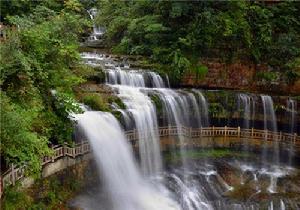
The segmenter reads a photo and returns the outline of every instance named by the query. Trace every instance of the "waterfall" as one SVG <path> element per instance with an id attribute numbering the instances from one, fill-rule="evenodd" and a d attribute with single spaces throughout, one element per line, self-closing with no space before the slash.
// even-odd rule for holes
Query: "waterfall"
<path id="1" fill-rule="evenodd" d="M 241 111 L 241 108 L 243 113 L 242 115 L 243 121 L 242 126 L 244 129 L 248 129 L 250 128 L 251 110 L 251 98 L 249 95 L 245 94 L 238 94 L 239 103 L 239 107 L 238 110 Z M 249 142 L 248 138 L 244 138 L 242 139 L 243 143 L 243 150 L 247 152 L 248 152 L 249 148 Z"/>
<path id="2" fill-rule="evenodd" d="M 267 130 L 275 132 L 277 132 L 277 121 L 274 109 L 273 101 L 271 96 L 262 95 L 261 97 L 262 99 L 264 114 L 264 129 Z"/>
<path id="3" fill-rule="evenodd" d="M 110 85 L 116 92 L 126 106 L 126 113 L 130 114 L 134 121 L 135 127 L 139 137 L 139 151 L 143 172 L 147 175 L 152 175 L 159 174 L 162 169 L 162 160 L 160 152 L 160 148 L 158 132 L 158 124 L 156 108 L 148 95 L 153 94 L 158 95 L 162 103 L 164 111 L 167 117 L 167 124 L 170 126 L 176 126 L 179 134 L 178 137 L 180 144 L 180 149 L 183 163 L 186 162 L 183 152 L 185 140 L 182 134 L 182 126 L 199 128 L 200 126 L 209 126 L 208 107 L 207 102 L 200 90 L 192 90 L 191 92 L 181 91 L 177 91 L 167 88 L 169 82 L 166 76 L 166 84 L 160 75 L 154 72 L 131 69 L 130 67 L 123 68 L 113 63 L 108 59 L 103 56 L 99 56 L 90 54 L 83 54 L 83 58 L 87 60 L 105 63 L 104 68 L 106 75 L 106 84 Z M 124 117 L 129 118 L 123 112 L 121 112 Z"/>
<path id="4" fill-rule="evenodd" d="M 109 113 L 90 111 L 86 111 L 85 113 L 76 115 L 79 127 L 81 128 L 90 142 L 92 149 L 102 180 L 113 210 L 159 210 L 164 209 L 173 210 L 178 209 L 177 204 L 170 199 L 150 187 L 143 179 L 136 165 L 131 148 L 118 122 L 113 115 Z"/>
<path id="5" fill-rule="evenodd" d="M 267 96 L 263 95 L 261 97 L 263 106 L 264 120 L 264 129 L 266 133 L 269 131 L 277 132 L 277 122 L 273 104 L 273 100 L 272 100 L 271 96 Z M 273 160 L 273 163 L 278 164 L 279 162 L 279 158 L 278 143 L 276 140 L 273 147 L 274 151 Z M 266 148 L 265 149 L 264 147 L 263 161 L 266 161 L 267 157 L 266 158 L 267 153 Z M 267 143 L 265 141 L 264 145 L 265 148 L 266 146 Z"/>
<path id="6" fill-rule="evenodd" d="M 159 137 L 158 132 L 158 123 L 156 109 L 152 101 L 148 96 L 146 86 L 150 86 L 159 88 L 164 87 L 163 79 L 157 74 L 153 72 L 145 72 L 126 68 L 126 71 L 120 67 L 111 65 L 106 71 L 106 80 L 107 84 L 114 88 L 127 108 L 127 112 L 131 115 L 134 120 L 139 139 L 139 152 L 143 171 L 145 175 L 158 175 L 162 170 L 162 159 L 160 151 Z"/>
<path id="7" fill-rule="evenodd" d="M 102 37 L 105 31 L 103 27 L 97 26 L 95 23 L 95 18 L 97 15 L 97 11 L 98 13 L 97 9 L 93 8 L 87 11 L 90 17 L 90 18 L 93 22 L 93 33 L 88 37 L 88 41 L 95 41 L 99 40 L 100 37 Z"/>
<path id="8" fill-rule="evenodd" d="M 246 129 L 249 129 L 250 125 L 251 111 L 251 97 L 249 95 L 245 94 L 240 94 L 238 95 L 239 99 L 239 109 L 242 109 L 243 113 L 242 118 L 243 116 L 243 120 L 242 127 Z"/>
<path id="9" fill-rule="evenodd" d="M 262 95 L 261 97 L 262 99 L 264 115 L 264 129 L 266 133 L 266 135 L 268 130 L 270 131 L 277 132 L 277 121 L 274 109 L 273 101 L 271 97 L 272 96 L 268 96 Z M 274 174 L 278 170 L 279 162 L 279 147 L 277 139 L 274 139 L 273 146 L 273 159 L 272 161 L 274 165 L 273 166 Z M 270 185 L 268 188 L 269 192 L 273 193 L 276 192 L 277 184 L 277 177 L 275 177 L 275 175 L 271 174 L 270 177 Z M 263 161 L 263 165 L 266 166 L 267 162 L 267 144 L 265 140 L 263 151 L 263 158 L 262 156 Z"/>
<path id="10" fill-rule="evenodd" d="M 161 76 L 154 72 L 148 72 L 126 68 L 116 67 L 110 65 L 109 69 L 106 69 L 106 82 L 114 88 L 126 106 L 128 111 L 134 119 L 139 139 L 139 151 L 143 172 L 147 175 L 158 175 L 162 170 L 162 158 L 160 152 L 159 136 L 157 131 L 158 127 L 158 123 L 156 110 L 154 104 L 148 96 L 150 94 L 158 95 L 162 103 L 164 111 L 167 117 L 167 122 L 169 126 L 176 126 L 178 130 L 179 147 L 184 170 L 188 169 L 185 151 L 185 139 L 182 133 L 182 126 L 198 128 L 202 126 L 208 126 L 209 122 L 208 117 L 208 107 L 205 98 L 201 92 L 197 90 L 191 92 L 181 91 L 177 91 L 167 88 Z M 181 189 L 180 195 L 185 197 L 180 205 L 187 206 L 189 210 L 195 209 L 191 206 L 209 206 L 208 202 L 203 197 L 201 189 L 196 192 L 188 182 L 185 174 L 183 181 L 185 185 L 180 185 Z M 209 208 L 201 208 L 204 209 L 211 209 Z M 193 196 L 199 196 L 196 198 Z M 168 85 L 168 77 L 167 82 Z"/>
<path id="11" fill-rule="evenodd" d="M 157 119 L 155 107 L 151 100 L 147 95 L 143 93 L 141 89 L 129 86 L 117 85 L 113 85 L 112 87 L 117 89 L 119 97 L 120 97 L 127 108 L 127 111 L 130 113 L 134 120 L 138 134 L 139 140 L 139 149 L 141 164 L 143 171 L 146 175 L 156 175 L 160 173 L 162 168 L 162 159 L 161 157 L 159 140 Z"/>
<path id="12" fill-rule="evenodd" d="M 287 108 L 288 112 L 287 113 L 289 129 L 289 131 L 292 135 L 295 131 L 296 133 L 296 124 L 297 104 L 295 100 L 291 99 L 287 100 Z M 288 163 L 290 167 L 291 167 L 293 163 L 294 149 L 294 145 L 292 144 L 290 144 L 288 154 Z"/>
<path id="13" fill-rule="evenodd" d="M 199 90 L 193 89 L 193 90 L 198 96 L 198 102 L 199 100 L 198 108 L 200 109 L 201 121 L 201 126 L 204 127 L 209 127 L 210 123 L 209 120 L 208 103 L 202 92 Z"/>
<path id="14" fill-rule="evenodd" d="M 253 96 L 252 99 L 252 114 L 251 119 L 252 117 L 252 122 L 251 127 L 254 128 L 255 127 L 255 123 L 256 111 L 256 97 Z"/>
<path id="15" fill-rule="evenodd" d="M 163 79 L 156 73 L 152 72 L 147 72 L 139 70 L 124 70 L 120 67 L 114 67 L 116 68 L 107 69 L 106 72 L 106 82 L 109 84 L 117 84 L 136 87 L 149 87 L 160 88 L 164 88 L 165 86 Z"/>
<path id="16" fill-rule="evenodd" d="M 107 70 L 106 74 L 107 76 L 107 83 L 110 84 L 118 84 L 136 87 L 144 87 L 146 86 L 144 77 L 142 72 L 136 71 L 127 71 L 121 70 L 121 68 L 120 67 L 116 67 L 116 69 L 111 69 Z"/>
<path id="17" fill-rule="evenodd" d="M 187 126 L 189 123 L 188 115 L 189 107 L 187 102 L 184 98 L 180 96 L 180 94 L 170 89 L 159 89 L 157 90 L 156 90 L 163 105 L 164 111 L 167 115 L 167 118 L 168 126 L 176 126 L 178 135 L 180 152 L 182 163 L 183 168 L 187 168 L 187 164 L 185 156 L 185 149 L 184 147 L 185 143 L 185 139 L 183 135 L 182 128 L 182 126 Z M 176 143 L 173 144 L 176 145 Z"/>
<path id="18" fill-rule="evenodd" d="M 250 195 L 251 203 L 237 203 L 228 197 L 230 191 L 238 190 L 233 182 L 223 177 L 228 168 L 228 176 L 232 172 L 230 164 L 223 168 L 223 160 L 218 163 L 216 158 L 202 157 L 198 160 L 194 149 L 183 133 L 183 127 L 193 128 L 206 127 L 210 126 L 208 108 L 209 104 L 201 91 L 196 89 L 170 89 L 167 77 L 162 76 L 155 72 L 135 69 L 127 65 L 123 65 L 115 61 L 113 56 L 102 55 L 93 53 L 81 53 L 84 59 L 90 66 L 101 66 L 106 76 L 105 81 L 122 101 L 127 109 L 122 109 L 114 103 L 112 109 L 119 112 L 122 116 L 120 120 L 124 129 L 134 130 L 138 138 L 138 148 L 137 157 L 140 167 L 138 167 L 133 156 L 133 152 L 128 144 L 121 126 L 111 114 L 100 112 L 94 112 L 87 109 L 85 113 L 78 117 L 79 125 L 85 132 L 91 144 L 93 152 L 99 167 L 108 197 L 111 202 L 112 208 L 103 208 L 105 209 L 122 210 L 179 209 L 174 200 L 179 203 L 180 209 L 187 210 L 210 209 L 257 209 L 261 206 L 252 202 L 260 192 L 267 189 L 271 193 L 276 192 L 277 184 L 281 187 L 280 178 L 285 176 L 285 168 L 279 167 L 279 149 L 275 141 L 272 148 L 273 153 L 269 153 L 267 146 L 272 145 L 265 141 L 263 151 L 263 163 L 261 169 L 251 163 L 251 169 L 241 170 L 236 163 L 243 157 L 235 157 L 234 172 L 242 172 L 242 177 L 248 184 L 249 175 L 253 174 L 253 182 L 257 184 L 255 193 Z M 238 94 L 239 107 L 242 111 L 243 120 L 239 126 L 247 129 L 254 125 L 255 111 L 258 112 L 258 98 L 251 94 Z M 277 131 L 276 119 L 272 97 L 261 95 L 264 118 L 264 130 Z M 165 163 L 162 158 L 158 128 L 161 126 L 176 126 L 178 135 L 169 139 L 162 139 L 171 142 L 171 154 L 166 153 Z M 288 111 L 291 127 L 295 127 L 295 116 L 290 115 L 296 112 L 296 103 L 288 102 Z M 260 179 L 270 178 L 270 186 L 260 185 Z M 267 154 L 273 154 L 271 164 L 267 164 Z M 277 203 L 272 203 L 269 208 L 278 207 Z M 243 161 L 248 160 L 251 158 L 243 158 Z M 203 148 L 204 156 L 207 151 Z M 176 151 L 172 152 L 176 146 Z M 180 157 L 175 157 L 179 153 Z M 167 163 L 166 167 L 162 164 Z"/>
<path id="19" fill-rule="evenodd" d="M 297 102 L 295 100 L 291 99 L 290 99 L 288 100 L 287 101 L 288 118 L 289 124 L 288 122 L 289 126 L 289 132 L 293 134 L 295 131 L 296 133 L 296 122 L 297 106 Z"/>

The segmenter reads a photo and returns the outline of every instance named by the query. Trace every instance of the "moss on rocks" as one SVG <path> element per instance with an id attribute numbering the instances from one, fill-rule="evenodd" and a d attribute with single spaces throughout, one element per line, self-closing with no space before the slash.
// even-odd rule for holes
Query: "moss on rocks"
<path id="1" fill-rule="evenodd" d="M 87 105 L 94 110 L 99 111 L 111 111 L 111 110 L 108 103 L 105 101 L 101 94 L 97 93 L 87 93 L 89 94 L 84 94 L 82 98 L 82 102 Z"/>
<path id="2" fill-rule="evenodd" d="M 158 116 L 162 116 L 163 112 L 163 105 L 158 95 L 153 94 L 153 95 L 150 96 L 151 99 L 155 105 L 157 113 Z"/>
<path id="3" fill-rule="evenodd" d="M 117 104 L 120 109 L 126 109 L 126 106 L 123 102 L 119 97 L 114 95 L 111 95 L 107 97 L 107 99 L 110 104 L 114 103 Z"/>

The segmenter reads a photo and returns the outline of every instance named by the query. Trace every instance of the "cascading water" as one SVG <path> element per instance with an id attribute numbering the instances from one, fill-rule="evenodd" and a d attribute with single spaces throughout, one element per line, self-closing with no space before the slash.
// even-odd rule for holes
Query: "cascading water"
<path id="1" fill-rule="evenodd" d="M 160 150 L 156 109 L 153 103 L 144 91 L 147 83 L 155 87 L 163 87 L 164 85 L 162 79 L 155 74 L 148 74 L 140 71 L 132 70 L 123 70 L 119 67 L 115 67 L 111 66 L 106 72 L 107 77 L 106 82 L 112 87 L 117 90 L 119 96 L 123 101 L 127 108 L 127 112 L 129 112 L 133 118 L 135 123 L 139 138 L 139 148 L 141 163 L 144 174 L 149 175 L 156 175 L 160 173 L 162 169 L 162 160 Z M 148 81 L 147 78 L 151 78 Z"/>
<path id="2" fill-rule="evenodd" d="M 100 39 L 100 37 L 102 37 L 105 32 L 104 28 L 96 25 L 95 22 L 95 18 L 97 15 L 97 11 L 98 13 L 97 9 L 93 9 L 95 8 L 91 9 L 87 11 L 90 17 L 90 18 L 93 22 L 93 33 L 88 37 L 88 41 L 96 41 Z"/>
<path id="3" fill-rule="evenodd" d="M 234 163 L 231 167 L 245 175 L 245 186 L 251 178 L 255 184 L 254 192 L 246 203 L 228 202 L 223 196 L 237 189 L 221 174 L 214 161 L 203 159 L 201 163 L 191 160 L 187 155 L 190 151 L 187 139 L 183 134 L 182 126 L 196 128 L 209 126 L 208 103 L 200 90 L 175 90 L 169 88 L 167 77 L 163 79 L 157 73 L 129 68 L 129 66 L 120 65 L 108 56 L 89 53 L 83 53 L 82 56 L 90 66 L 102 66 L 106 75 L 106 84 L 112 88 L 125 105 L 127 109 L 122 109 L 115 104 L 113 108 L 122 114 L 125 128 L 136 129 L 139 140 L 139 154 L 141 166 L 144 176 L 137 172 L 137 181 L 142 187 L 136 187 L 135 183 L 131 183 L 137 190 L 121 182 L 117 181 L 115 186 L 119 185 L 141 195 L 134 199 L 132 195 L 126 195 L 122 204 L 113 204 L 118 208 L 124 209 L 129 208 L 135 208 L 140 205 L 140 199 L 148 199 L 155 194 L 162 200 L 168 200 L 163 202 L 167 206 L 159 209 L 167 209 L 171 206 L 177 206 L 167 198 L 171 197 L 179 202 L 180 209 L 187 210 L 210 209 L 260 209 L 259 205 L 253 202 L 264 189 L 260 184 L 260 177 L 270 178 L 269 192 L 276 192 L 277 178 L 287 175 L 275 167 L 266 167 L 267 158 L 264 159 L 264 164 L 262 168 L 252 165 L 246 167 L 242 164 Z M 179 163 L 167 164 L 163 168 L 157 126 L 176 126 L 179 135 L 173 139 L 174 147 L 178 146 L 180 153 Z M 276 120 L 272 99 L 268 96 L 261 96 L 264 110 L 264 128 L 273 131 L 277 131 Z M 240 96 L 240 104 L 245 113 L 242 128 L 250 128 L 250 119 L 255 117 L 255 102 L 255 97 L 245 94 Z M 278 151 L 278 146 L 273 146 L 275 156 Z M 107 131 L 109 129 L 98 129 L 97 133 Z M 278 164 L 277 158 L 273 157 L 272 163 Z M 146 204 L 139 209 L 146 209 L 150 206 Z M 114 193 L 110 194 L 110 198 L 116 200 Z M 129 170 L 137 170 L 137 166 L 133 168 L 126 167 Z M 111 136 L 109 140 L 113 140 L 117 137 Z M 115 196 L 121 196 L 123 190 Z M 155 193 L 148 197 L 148 192 Z M 144 181 L 148 180 L 151 184 Z M 155 190 L 151 189 L 154 185 Z M 282 202 L 281 206 L 286 204 Z M 125 199 L 129 201 L 127 204 Z"/>
<path id="4" fill-rule="evenodd" d="M 287 101 L 287 105 L 288 115 L 289 123 L 288 121 L 289 127 L 289 132 L 292 133 L 296 132 L 296 122 L 297 108 L 297 104 L 295 100 L 291 99 L 290 99 L 288 100 Z"/>
<path id="5" fill-rule="evenodd" d="M 274 109 L 273 101 L 271 96 L 267 96 L 263 95 L 261 97 L 263 106 L 264 118 L 264 129 L 266 132 L 269 131 L 277 132 L 277 121 Z M 273 163 L 278 165 L 279 163 L 279 152 L 278 143 L 275 143 L 273 144 L 274 148 Z M 263 157 L 264 161 L 267 159 L 266 154 L 264 154 Z M 267 152 L 265 151 L 264 151 L 265 153 Z M 275 142 L 277 142 L 276 140 Z"/>
<path id="6" fill-rule="evenodd" d="M 183 164 L 183 168 L 186 168 L 186 159 L 183 151 L 184 139 L 182 133 L 181 126 L 192 126 L 197 128 L 203 125 L 207 126 L 209 122 L 208 117 L 208 109 L 206 101 L 204 97 L 200 91 L 196 90 L 192 93 L 183 92 L 181 93 L 165 88 L 166 86 L 162 78 L 157 74 L 153 72 L 148 72 L 123 68 L 110 63 L 105 70 L 106 74 L 106 83 L 116 90 L 118 95 L 126 106 L 126 111 L 133 118 L 139 138 L 139 151 L 142 167 L 144 174 L 149 176 L 158 175 L 162 170 L 162 159 L 161 157 L 158 133 L 157 114 L 154 104 L 148 95 L 151 94 L 158 94 L 164 105 L 164 108 L 168 116 L 168 125 L 175 125 L 178 129 L 181 155 Z M 202 205 L 211 206 L 206 202 L 200 200 L 203 196 L 200 187 L 196 192 L 194 188 L 195 195 L 198 194 L 198 200 L 195 201 L 191 193 L 186 195 L 183 206 L 190 206 L 189 210 L 194 210 L 188 203 L 193 203 L 193 205 Z M 96 56 L 84 54 L 85 58 L 91 59 L 95 58 L 96 62 L 103 59 Z M 181 192 L 186 194 L 188 184 Z"/>
<path id="7" fill-rule="evenodd" d="M 239 105 L 240 105 L 239 109 L 242 109 L 243 113 L 242 118 L 243 118 L 243 122 L 242 124 L 244 129 L 249 129 L 250 125 L 251 111 L 251 97 L 249 95 L 245 94 L 239 94 L 238 96 L 240 101 Z"/>
<path id="8" fill-rule="evenodd" d="M 83 58 L 88 61 L 88 64 L 97 62 L 105 69 L 106 77 L 106 83 L 112 87 L 118 94 L 127 108 L 126 113 L 123 111 L 121 112 L 126 120 L 129 116 L 133 118 L 136 130 L 140 139 L 139 144 L 139 149 L 142 168 L 145 175 L 156 175 L 160 173 L 162 168 L 162 160 L 160 152 L 160 148 L 158 134 L 157 116 L 155 107 L 153 103 L 146 93 L 147 89 L 146 86 L 159 88 L 163 88 L 165 86 L 161 77 L 153 72 L 148 72 L 129 69 L 129 66 L 122 68 L 119 66 L 114 64 L 110 59 L 100 55 L 91 53 L 83 53 Z"/>
<path id="9" fill-rule="evenodd" d="M 252 120 L 251 127 L 254 128 L 255 127 L 255 123 L 256 111 L 256 97 L 252 97 L 251 100 L 252 98 L 252 109 L 251 113 L 252 111 L 252 117 L 251 115 Z"/>
<path id="10" fill-rule="evenodd" d="M 133 87 L 120 85 L 111 86 L 117 89 L 119 97 L 124 101 L 122 102 L 126 105 L 128 113 L 131 113 L 135 123 L 139 138 L 139 150 L 140 154 L 141 164 L 143 171 L 146 175 L 156 175 L 160 173 L 162 168 L 162 160 L 160 150 L 157 120 L 155 107 L 149 97 L 145 94 L 141 92 L 141 89 Z"/>
<path id="11" fill-rule="evenodd" d="M 264 113 L 264 130 L 266 131 L 266 135 L 268 130 L 270 131 L 277 132 L 277 121 L 274 109 L 273 101 L 271 96 L 267 96 L 263 95 L 261 96 L 262 100 Z M 274 169 L 274 174 L 271 174 L 270 179 L 270 185 L 268 189 L 271 193 L 276 192 L 277 184 L 277 179 L 278 177 L 276 175 L 278 171 L 279 161 L 279 147 L 277 139 L 274 139 L 273 148 L 273 156 L 272 161 L 274 165 L 273 167 Z M 264 143 L 265 145 L 263 151 L 263 165 L 265 166 L 267 163 L 267 149 L 266 142 Z M 272 137 L 275 138 L 277 137 Z"/>
<path id="12" fill-rule="evenodd" d="M 201 120 L 201 126 L 204 127 L 209 127 L 210 122 L 209 121 L 208 103 L 206 99 L 200 90 L 193 90 L 198 96 L 199 102 L 199 106 L 198 106 L 200 110 Z"/>
<path id="13" fill-rule="evenodd" d="M 133 154 L 125 136 L 118 122 L 112 114 L 92 111 L 86 111 L 85 113 L 76 115 L 79 127 L 81 128 L 90 142 L 92 147 L 93 153 L 103 179 L 103 182 L 110 201 L 111 209 L 116 210 L 160 210 L 164 209 L 173 210 L 178 209 L 177 204 L 153 189 L 145 182 L 139 172 L 134 160 Z"/>
<path id="14" fill-rule="evenodd" d="M 239 99 L 239 110 L 241 110 L 242 108 L 243 114 L 242 116 L 243 120 L 242 126 L 244 129 L 248 129 L 250 128 L 251 110 L 251 97 L 249 95 L 245 94 L 240 94 L 238 95 Z M 249 139 L 245 138 L 243 140 L 243 147 L 244 151 L 248 152 L 248 140 Z"/>

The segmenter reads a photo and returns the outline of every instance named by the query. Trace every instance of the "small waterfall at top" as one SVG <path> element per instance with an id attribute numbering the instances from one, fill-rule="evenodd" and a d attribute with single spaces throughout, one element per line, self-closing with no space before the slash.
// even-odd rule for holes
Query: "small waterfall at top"
<path id="1" fill-rule="evenodd" d="M 88 37 L 88 41 L 96 41 L 100 39 L 103 35 L 105 32 L 104 28 L 96 25 L 95 22 L 95 18 L 97 15 L 98 10 L 93 8 L 87 11 L 90 16 L 90 17 L 93 22 L 93 33 Z"/>
<path id="2" fill-rule="evenodd" d="M 158 192 L 150 187 L 143 179 L 136 166 L 131 148 L 118 122 L 114 116 L 109 113 L 90 111 L 85 111 L 87 112 L 75 116 L 78 122 L 78 126 L 81 128 L 91 144 L 96 161 L 103 179 L 103 183 L 109 199 L 110 201 L 111 209 L 116 210 L 163 210 L 161 209 L 172 210 L 179 209 L 175 203 L 165 195 L 162 195 Z"/>

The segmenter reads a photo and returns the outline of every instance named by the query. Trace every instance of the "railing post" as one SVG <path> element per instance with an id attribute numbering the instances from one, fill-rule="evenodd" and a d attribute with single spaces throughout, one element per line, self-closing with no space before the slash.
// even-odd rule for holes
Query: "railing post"
<path id="1" fill-rule="evenodd" d="M 67 154 L 67 144 L 68 143 L 64 142 L 63 147 L 63 156 L 66 156 Z"/>
<path id="2" fill-rule="evenodd" d="M 282 131 L 280 131 L 279 136 L 279 140 L 277 141 L 282 141 Z"/>
<path id="3" fill-rule="evenodd" d="M 136 140 L 136 129 L 133 129 L 133 140 Z"/>
<path id="4" fill-rule="evenodd" d="M 214 137 L 215 135 L 215 127 L 213 125 L 212 129 L 213 133 L 212 131 Z"/>
<path id="5" fill-rule="evenodd" d="M 14 164 L 11 164 L 11 168 L 12 182 L 13 187 L 14 186 L 16 181 L 15 170 Z"/>
<path id="6" fill-rule="evenodd" d="M 295 145 L 296 141 L 297 133 L 294 133 L 293 142 Z"/>
<path id="7" fill-rule="evenodd" d="M 192 138 L 192 127 L 190 127 L 189 130 L 189 137 Z"/>
<path id="8" fill-rule="evenodd" d="M 1 174 L 0 176 L 0 198 L 1 200 L 4 189 L 4 185 L 3 180 Z"/>
<path id="9" fill-rule="evenodd" d="M 73 149 L 73 158 L 76 158 L 76 144 L 75 147 Z"/>
<path id="10" fill-rule="evenodd" d="M 238 129 L 238 138 L 240 138 L 240 134 L 242 134 L 240 132 L 241 130 L 239 125 L 237 129 Z"/>
<path id="11" fill-rule="evenodd" d="M 251 131 L 251 136 L 253 139 L 254 134 L 254 130 L 252 126 Z"/>
<path id="12" fill-rule="evenodd" d="M 54 155 L 51 156 L 51 162 L 54 162 L 55 157 L 56 153 L 53 148 L 54 148 L 54 145 L 51 145 L 52 150 L 54 151 Z"/>

